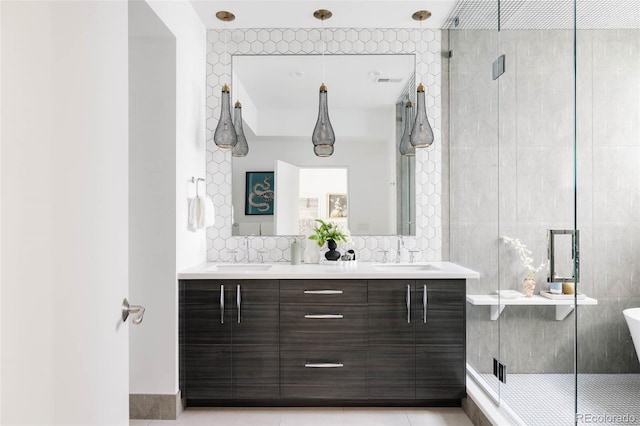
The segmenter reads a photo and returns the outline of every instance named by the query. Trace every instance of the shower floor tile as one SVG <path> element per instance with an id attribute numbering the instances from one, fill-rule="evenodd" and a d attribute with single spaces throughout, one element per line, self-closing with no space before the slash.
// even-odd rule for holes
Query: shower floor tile
<path id="1" fill-rule="evenodd" d="M 500 402 L 507 405 L 529 426 L 552 426 L 573 425 L 575 383 L 573 374 L 508 374 L 507 383 L 500 386 Z M 577 424 L 611 425 L 632 424 L 640 424 L 640 374 L 578 374 L 578 411 Z M 498 380 L 489 374 L 481 374 L 489 384 Z"/>

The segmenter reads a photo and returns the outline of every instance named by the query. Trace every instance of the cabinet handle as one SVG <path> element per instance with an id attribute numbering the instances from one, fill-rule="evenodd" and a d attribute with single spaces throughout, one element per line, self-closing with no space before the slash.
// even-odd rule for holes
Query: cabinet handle
<path id="1" fill-rule="evenodd" d="M 406 297 L 407 313 L 407 322 L 410 323 L 411 321 L 411 314 L 410 316 L 411 308 L 411 296 L 410 291 L 411 293 L 411 288 L 410 284 L 407 284 L 407 293 Z"/>
<path id="2" fill-rule="evenodd" d="M 220 320 L 221 324 L 224 324 L 224 285 L 221 285 L 220 288 Z"/>
<path id="3" fill-rule="evenodd" d="M 326 295 L 343 294 L 343 290 L 306 290 L 305 289 L 304 294 L 313 294 Z"/>
<path id="4" fill-rule="evenodd" d="M 344 367 L 344 363 L 305 363 L 305 368 L 340 368 Z"/>
<path id="5" fill-rule="evenodd" d="M 426 283 L 423 287 L 423 321 L 426 325 L 427 321 L 427 307 L 428 303 L 427 294 L 427 286 Z"/>
<path id="6" fill-rule="evenodd" d="M 341 319 L 343 318 L 343 314 L 306 314 L 305 317 L 307 319 Z"/>
<path id="7" fill-rule="evenodd" d="M 238 310 L 237 319 L 238 324 L 242 323 L 241 322 L 241 287 L 238 283 L 237 287 L 236 298 L 237 306 Z"/>

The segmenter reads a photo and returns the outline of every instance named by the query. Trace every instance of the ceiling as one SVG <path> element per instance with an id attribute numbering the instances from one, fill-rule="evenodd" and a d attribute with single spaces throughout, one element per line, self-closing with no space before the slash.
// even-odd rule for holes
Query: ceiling
<path id="1" fill-rule="evenodd" d="M 331 108 L 369 109 L 386 108 L 392 107 L 398 100 L 414 71 L 414 55 L 325 55 L 325 82 L 328 88 Z M 233 64 L 234 74 L 240 81 L 250 96 L 253 103 L 258 110 L 265 108 L 286 110 L 291 109 L 309 108 L 317 110 L 318 92 L 322 79 L 322 58 L 318 55 L 261 55 L 259 56 L 235 56 Z"/>
<path id="2" fill-rule="evenodd" d="M 226 10 L 234 13 L 237 19 L 227 24 L 229 29 L 238 28 L 320 28 L 322 23 L 313 17 L 313 12 L 318 9 L 330 9 L 334 15 L 324 23 L 327 28 L 420 28 L 420 22 L 412 19 L 411 15 L 416 11 L 426 9 L 432 12 L 432 17 L 422 22 L 422 28 L 442 28 L 457 0 L 406 0 L 394 1 L 340 0 L 309 1 L 303 0 L 282 0 L 278 1 L 262 0 L 236 0 L 230 1 L 190 0 L 207 29 L 223 29 L 225 25 L 214 16 L 217 11 Z"/>

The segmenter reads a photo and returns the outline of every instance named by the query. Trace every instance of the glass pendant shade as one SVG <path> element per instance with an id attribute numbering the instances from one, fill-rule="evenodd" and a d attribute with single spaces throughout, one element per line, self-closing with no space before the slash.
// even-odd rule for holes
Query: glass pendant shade
<path id="1" fill-rule="evenodd" d="M 335 140 L 335 136 L 329 117 L 328 112 L 327 89 L 323 83 L 320 88 L 319 97 L 319 112 L 318 117 L 312 136 L 312 141 L 314 145 L 314 152 L 319 156 L 330 156 L 333 152 L 333 147 Z M 320 150 L 324 155 L 319 155 L 316 149 L 318 147 L 327 148 L 331 147 L 331 150 L 327 149 Z"/>
<path id="2" fill-rule="evenodd" d="M 421 83 L 417 89 L 417 107 L 416 114 L 410 137 L 410 141 L 413 146 L 417 148 L 429 147 L 434 141 L 434 135 L 427 117 L 425 101 L 425 88 Z"/>
<path id="3" fill-rule="evenodd" d="M 221 104 L 221 114 L 214 135 L 214 141 L 217 146 L 223 148 L 230 148 L 236 145 L 237 139 L 237 135 L 232 120 L 230 106 L 230 88 L 225 84 L 222 89 Z"/>
<path id="4" fill-rule="evenodd" d="M 399 148 L 401 155 L 408 156 L 415 156 L 415 147 L 411 144 L 410 139 L 413 122 L 413 106 L 411 101 L 407 101 L 405 108 L 405 117 L 404 128 L 400 143 Z"/>
<path id="5" fill-rule="evenodd" d="M 328 157 L 332 155 L 334 151 L 334 147 L 332 145 L 326 146 L 322 146 L 316 145 L 318 146 L 314 146 L 314 152 L 316 156 L 321 157 Z"/>
<path id="6" fill-rule="evenodd" d="M 249 150 L 247 140 L 244 134 L 243 128 L 242 113 L 242 107 L 240 102 L 236 102 L 234 110 L 234 126 L 237 137 L 237 141 L 236 145 L 232 148 L 232 157 L 244 157 L 248 154 Z"/>

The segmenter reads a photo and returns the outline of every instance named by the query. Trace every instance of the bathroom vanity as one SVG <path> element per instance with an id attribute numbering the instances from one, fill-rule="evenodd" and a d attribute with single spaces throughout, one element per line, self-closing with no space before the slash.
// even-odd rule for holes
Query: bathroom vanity
<path id="1" fill-rule="evenodd" d="M 224 265 L 204 264 L 179 274 L 179 298 L 180 387 L 187 406 L 240 405 L 458 405 L 465 394 L 465 315 L 466 279 L 479 277 L 477 273 L 448 262 L 437 262 L 426 264 L 345 264 L 337 265 Z"/>

